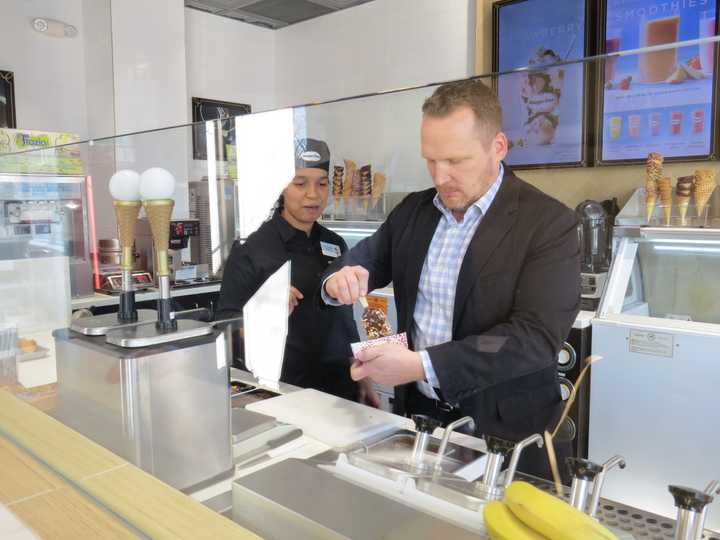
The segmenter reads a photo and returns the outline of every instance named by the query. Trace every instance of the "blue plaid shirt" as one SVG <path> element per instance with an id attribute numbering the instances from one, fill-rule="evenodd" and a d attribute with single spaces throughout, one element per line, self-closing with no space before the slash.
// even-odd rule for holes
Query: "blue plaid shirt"
<path id="1" fill-rule="evenodd" d="M 426 396 L 432 399 L 439 399 L 434 389 L 440 386 L 428 352 L 423 349 L 452 340 L 453 315 L 457 280 L 466 251 L 483 216 L 488 210 L 501 186 L 505 167 L 501 163 L 498 177 L 483 196 L 467 209 L 461 222 L 457 221 L 451 210 L 446 208 L 437 194 L 432 202 L 442 214 L 429 247 L 421 273 L 413 318 L 412 333 L 415 350 L 420 352 L 427 381 L 418 381 L 418 388 Z"/>

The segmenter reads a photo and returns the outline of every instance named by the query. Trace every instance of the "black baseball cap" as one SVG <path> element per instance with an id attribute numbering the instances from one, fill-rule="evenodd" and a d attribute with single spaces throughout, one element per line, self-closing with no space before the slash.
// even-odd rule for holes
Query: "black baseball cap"
<path id="1" fill-rule="evenodd" d="M 309 139 L 299 139 L 295 140 L 295 169 L 306 168 L 315 168 L 322 169 L 329 173 L 330 161 L 330 152 L 327 144 L 323 141 L 307 138 Z"/>

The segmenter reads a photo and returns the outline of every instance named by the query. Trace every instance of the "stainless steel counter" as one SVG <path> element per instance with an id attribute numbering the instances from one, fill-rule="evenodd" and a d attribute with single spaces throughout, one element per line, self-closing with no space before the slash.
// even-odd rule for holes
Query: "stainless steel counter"
<path id="1" fill-rule="evenodd" d="M 445 538 L 457 540 L 483 538 L 478 535 L 440 519 L 379 495 L 342 479 L 305 461 L 290 459 L 235 481 L 233 495 L 233 519 L 251 528 L 265 538 L 376 540 L 380 538 L 423 540 Z"/>

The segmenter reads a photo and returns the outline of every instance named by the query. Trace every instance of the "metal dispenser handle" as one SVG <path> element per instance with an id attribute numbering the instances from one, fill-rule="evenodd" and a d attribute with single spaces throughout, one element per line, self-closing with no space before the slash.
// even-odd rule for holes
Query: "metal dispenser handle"
<path id="1" fill-rule="evenodd" d="M 586 512 L 590 488 L 593 484 L 597 485 L 597 478 L 602 474 L 603 467 L 591 461 L 579 458 L 568 458 L 566 462 L 572 478 L 570 501 L 571 506 L 582 512 Z M 592 494 L 599 493 L 599 489 L 594 489 Z"/>
<path id="2" fill-rule="evenodd" d="M 490 436 L 485 436 L 487 451 L 487 460 L 482 482 L 477 485 L 476 490 L 478 497 L 488 501 L 500 499 L 503 495 L 505 489 L 513 480 L 520 456 L 524 448 L 535 443 L 541 448 L 543 444 L 542 435 L 535 434 L 517 443 Z M 499 482 L 500 475 L 505 456 L 512 452 L 510 463 L 502 483 Z"/>
<path id="3" fill-rule="evenodd" d="M 537 444 L 538 448 L 542 448 L 543 444 L 543 437 L 539 434 L 534 434 L 521 441 L 516 444 L 511 456 L 510 463 L 506 472 L 504 486 L 507 487 L 512 483 L 522 451 L 528 446 L 534 443 Z"/>
<path id="4" fill-rule="evenodd" d="M 710 482 L 706 487 L 704 492 L 708 495 L 713 497 L 718 494 L 720 494 L 720 481 L 714 481 Z M 706 506 L 701 513 L 700 518 L 700 522 L 699 535 L 698 540 L 702 540 L 702 533 L 707 516 L 708 506 Z"/>
<path id="5" fill-rule="evenodd" d="M 590 503 L 589 515 L 595 519 L 598 510 L 601 493 L 607 472 L 616 466 L 623 470 L 626 466 L 626 462 L 622 456 L 616 455 L 605 462 L 602 466 L 602 471 L 597 476 L 594 483 L 592 497 Z"/>
<path id="6" fill-rule="evenodd" d="M 436 470 L 441 469 L 443 458 L 445 454 L 450 437 L 453 432 L 461 426 L 468 425 L 471 430 L 475 430 L 475 423 L 472 417 L 468 416 L 465 416 L 449 424 L 445 428 L 444 433 L 437 455 L 435 465 Z"/>
<path id="7" fill-rule="evenodd" d="M 675 540 L 701 540 L 704 528 L 704 521 L 708 504 L 713 501 L 713 496 L 705 492 L 681 486 L 670 485 L 669 489 L 675 500 L 675 504 L 678 509 L 675 534 Z M 714 487 L 712 483 L 708 488 Z"/>

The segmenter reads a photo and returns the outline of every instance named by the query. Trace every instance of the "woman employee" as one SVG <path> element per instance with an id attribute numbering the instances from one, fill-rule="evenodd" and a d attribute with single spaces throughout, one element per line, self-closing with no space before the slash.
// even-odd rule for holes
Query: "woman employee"
<path id="1" fill-rule="evenodd" d="M 226 264 L 220 296 L 217 320 L 242 313 L 243 307 L 265 281 L 287 261 L 291 260 L 291 279 L 288 330 L 281 381 L 301 387 L 310 387 L 350 399 L 359 399 L 376 404 L 375 397 L 367 387 L 369 383 L 360 383 L 360 390 L 349 374 L 351 352 L 350 343 L 360 341 L 351 306 L 345 306 L 341 312 L 320 308 L 321 304 L 315 296 L 320 287 L 320 278 L 328 265 L 348 249 L 340 236 L 317 223 L 328 202 L 328 176 L 330 157 L 327 145 L 322 141 L 307 139 L 296 141 L 295 161 L 296 175 L 281 195 L 272 217 L 246 239 L 244 244 L 235 243 Z"/>

